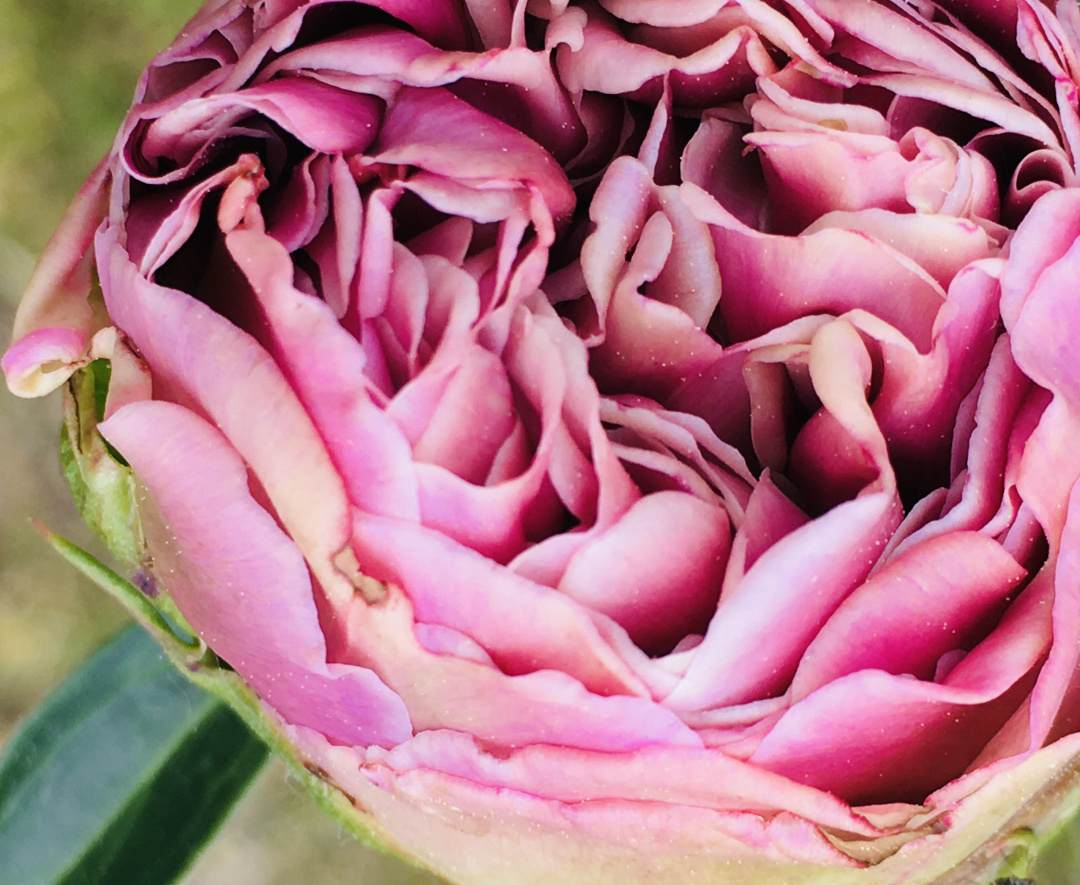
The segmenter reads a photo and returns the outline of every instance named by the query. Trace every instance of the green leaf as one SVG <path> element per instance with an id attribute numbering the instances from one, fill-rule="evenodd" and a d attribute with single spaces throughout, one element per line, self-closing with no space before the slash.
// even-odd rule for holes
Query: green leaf
<path id="1" fill-rule="evenodd" d="M 15 736 L 0 761 L 0 867 L 5 885 L 165 885 L 178 879 L 213 836 L 232 807 L 261 770 L 269 750 L 226 705 L 184 678 L 144 631 L 131 627 L 100 651 L 37 708 Z"/>
<path id="2" fill-rule="evenodd" d="M 415 865 L 415 861 L 388 843 L 373 818 L 359 811 L 345 794 L 332 785 L 322 772 L 308 765 L 284 732 L 282 723 L 227 664 L 221 660 L 197 638 L 165 593 L 160 593 L 151 600 L 136 587 L 88 553 L 36 522 L 36 527 L 50 546 L 127 609 L 158 643 L 181 675 L 217 698 L 269 748 L 283 758 L 290 772 L 315 800 L 321 808 L 364 844 Z M 2 800 L 0 800 L 0 841 L 2 837 Z M 5 787 L 0 778 L 0 792 Z"/>

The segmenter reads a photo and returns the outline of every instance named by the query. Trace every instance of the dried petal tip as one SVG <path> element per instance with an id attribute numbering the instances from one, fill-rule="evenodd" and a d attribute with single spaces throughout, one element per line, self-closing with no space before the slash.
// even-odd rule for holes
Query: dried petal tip
<path id="1" fill-rule="evenodd" d="M 13 345 L 4 355 L 0 363 L 9 389 L 13 394 L 25 398 L 33 398 L 43 396 L 60 387 L 78 369 L 87 364 L 87 340 L 84 334 L 74 329 L 62 327 L 48 327 L 32 332 Z"/>

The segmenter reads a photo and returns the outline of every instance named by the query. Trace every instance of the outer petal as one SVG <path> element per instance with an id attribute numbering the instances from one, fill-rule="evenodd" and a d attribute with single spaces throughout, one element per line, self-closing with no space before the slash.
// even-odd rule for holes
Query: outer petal
<path id="1" fill-rule="evenodd" d="M 118 242 L 119 231 L 105 228 L 96 241 L 103 289 L 110 314 L 135 344 L 153 372 L 156 397 L 173 399 L 210 417 L 253 471 L 286 529 L 303 552 L 327 597 L 338 602 L 350 599 L 354 591 L 347 577 L 331 565 L 335 555 L 345 547 L 350 532 L 347 501 L 342 484 L 312 423 L 270 356 L 249 336 L 222 317 L 184 293 L 156 285 L 141 277 Z M 222 374 L 221 365 L 229 365 L 230 375 Z"/>
<path id="2" fill-rule="evenodd" d="M 107 323 L 104 318 L 96 316 L 88 300 L 91 288 L 91 248 L 95 232 L 105 217 L 107 205 L 107 189 L 110 179 L 107 160 L 103 160 L 83 185 L 40 258 L 17 310 L 13 331 L 13 346 L 5 354 L 1 363 L 9 389 L 17 395 L 25 397 L 41 396 L 59 387 L 81 365 L 92 334 Z"/>
<path id="3" fill-rule="evenodd" d="M 155 568 L 190 623 L 217 654 L 230 663 L 287 722 L 316 728 L 335 741 L 353 745 L 396 745 L 413 734 L 408 713 L 402 701 L 369 670 L 354 666 L 330 664 L 306 565 L 299 549 L 249 493 L 245 465 L 218 430 L 182 407 L 163 402 L 144 402 L 127 405 L 99 426 L 105 437 L 123 454 L 148 490 L 153 508 L 145 513 L 148 542 Z"/>
<path id="4" fill-rule="evenodd" d="M 289 731 L 306 756 L 346 788 L 360 807 L 377 815 L 379 829 L 404 850 L 460 885 L 543 885 L 555 881 L 572 881 L 577 885 L 621 885 L 633 881 L 677 885 L 698 881 L 721 885 L 927 885 L 952 871 L 989 876 L 980 850 L 1006 828 L 1019 805 L 1037 795 L 1052 794 L 1056 783 L 1075 761 L 1080 742 L 1067 738 L 1015 769 L 997 773 L 973 786 L 959 782 L 960 790 L 934 797 L 925 818 L 938 824 L 921 832 L 901 851 L 895 852 L 898 840 L 868 868 L 854 869 L 833 864 L 797 867 L 784 857 L 807 856 L 815 837 L 782 813 L 766 828 L 697 808 L 671 817 L 662 808 L 616 803 L 557 803 L 507 789 L 479 788 L 462 778 L 421 771 L 411 772 L 374 762 L 369 769 L 352 749 L 331 746 L 323 737 L 305 728 Z M 829 840 L 852 853 L 875 845 L 874 840 L 850 839 L 835 831 Z M 648 840 L 628 846 L 621 837 L 629 829 L 640 829 Z M 913 808 L 893 816 L 908 819 Z M 521 864 L 523 854 L 534 862 Z M 957 792 L 969 801 L 957 802 Z"/>

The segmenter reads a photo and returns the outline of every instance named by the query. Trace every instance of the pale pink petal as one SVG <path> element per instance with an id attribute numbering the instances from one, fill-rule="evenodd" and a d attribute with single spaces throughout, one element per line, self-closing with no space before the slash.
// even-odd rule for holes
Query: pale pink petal
<path id="1" fill-rule="evenodd" d="M 517 790 L 539 797 L 574 803 L 605 799 L 678 804 L 721 811 L 745 811 L 765 813 L 783 810 L 819 825 L 871 836 L 874 828 L 833 797 L 714 752 L 684 747 L 649 747 L 618 756 L 548 745 L 526 747 L 498 756 L 486 753 L 468 736 L 446 732 L 426 732 L 389 751 L 374 750 L 366 757 L 402 772 L 424 769 L 443 772 L 483 786 Z"/>
<path id="2" fill-rule="evenodd" d="M 521 674 L 543 669 L 559 670 L 572 676 L 596 694 L 645 694 L 641 684 L 607 646 L 584 609 L 555 590 L 536 584 L 446 538 L 439 532 L 354 511 L 353 547 L 363 571 L 377 579 L 398 584 L 408 596 L 419 621 L 453 628 L 477 641 L 506 673 Z"/>
<path id="3" fill-rule="evenodd" d="M 700 746 L 700 739 L 671 713 L 648 699 L 624 695 L 600 696 L 587 691 L 579 681 L 558 670 L 539 670 L 521 675 L 507 675 L 470 660 L 431 654 L 420 647 L 412 631 L 413 615 L 409 600 L 393 585 L 388 585 L 386 596 L 375 606 L 360 598 L 354 599 L 349 622 L 353 643 L 348 660 L 375 671 L 404 700 L 416 731 L 445 728 L 464 732 L 500 746 L 511 747 L 550 742 L 607 752 L 622 752 L 653 744 Z"/>
<path id="4" fill-rule="evenodd" d="M 877 208 L 869 208 L 862 211 L 832 211 L 823 215 L 801 233 L 807 237 L 820 230 L 837 229 L 860 232 L 870 236 L 913 260 L 945 289 L 966 265 L 989 256 L 996 250 L 984 230 L 972 221 L 938 214 L 901 214 Z"/>
<path id="5" fill-rule="evenodd" d="M 88 363 L 87 353 L 89 342 L 84 333 L 77 329 L 63 326 L 39 328 L 19 338 L 4 354 L 0 364 L 10 391 L 16 395 L 28 398 L 42 396 L 54 390 L 65 382 L 77 370 Z"/>
<path id="6" fill-rule="evenodd" d="M 107 323 L 95 313 L 87 299 L 91 289 L 91 248 L 96 230 L 105 218 L 111 172 L 107 161 L 102 161 L 82 186 L 39 259 L 17 309 L 12 334 L 12 348 L 4 355 L 2 368 L 10 390 L 17 395 L 26 397 L 41 396 L 57 388 L 76 370 L 92 335 Z"/>

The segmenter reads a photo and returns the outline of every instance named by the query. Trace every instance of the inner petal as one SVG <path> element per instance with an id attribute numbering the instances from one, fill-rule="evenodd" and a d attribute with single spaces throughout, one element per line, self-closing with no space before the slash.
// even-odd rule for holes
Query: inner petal
<path id="1" fill-rule="evenodd" d="M 730 522 L 725 511 L 684 492 L 667 491 L 645 496 L 635 503 L 617 524 L 572 557 L 559 588 L 578 601 L 613 618 L 624 627 L 639 646 L 651 653 L 665 653 L 687 634 L 703 632 L 715 608 L 731 542 Z"/>
<path id="2" fill-rule="evenodd" d="M 450 378 L 424 432 L 414 445 L 413 452 L 416 461 L 440 465 L 469 482 L 482 484 L 487 476 L 494 458 L 512 430 L 515 422 L 515 411 L 512 390 L 501 361 L 483 348 L 474 346 Z"/>

